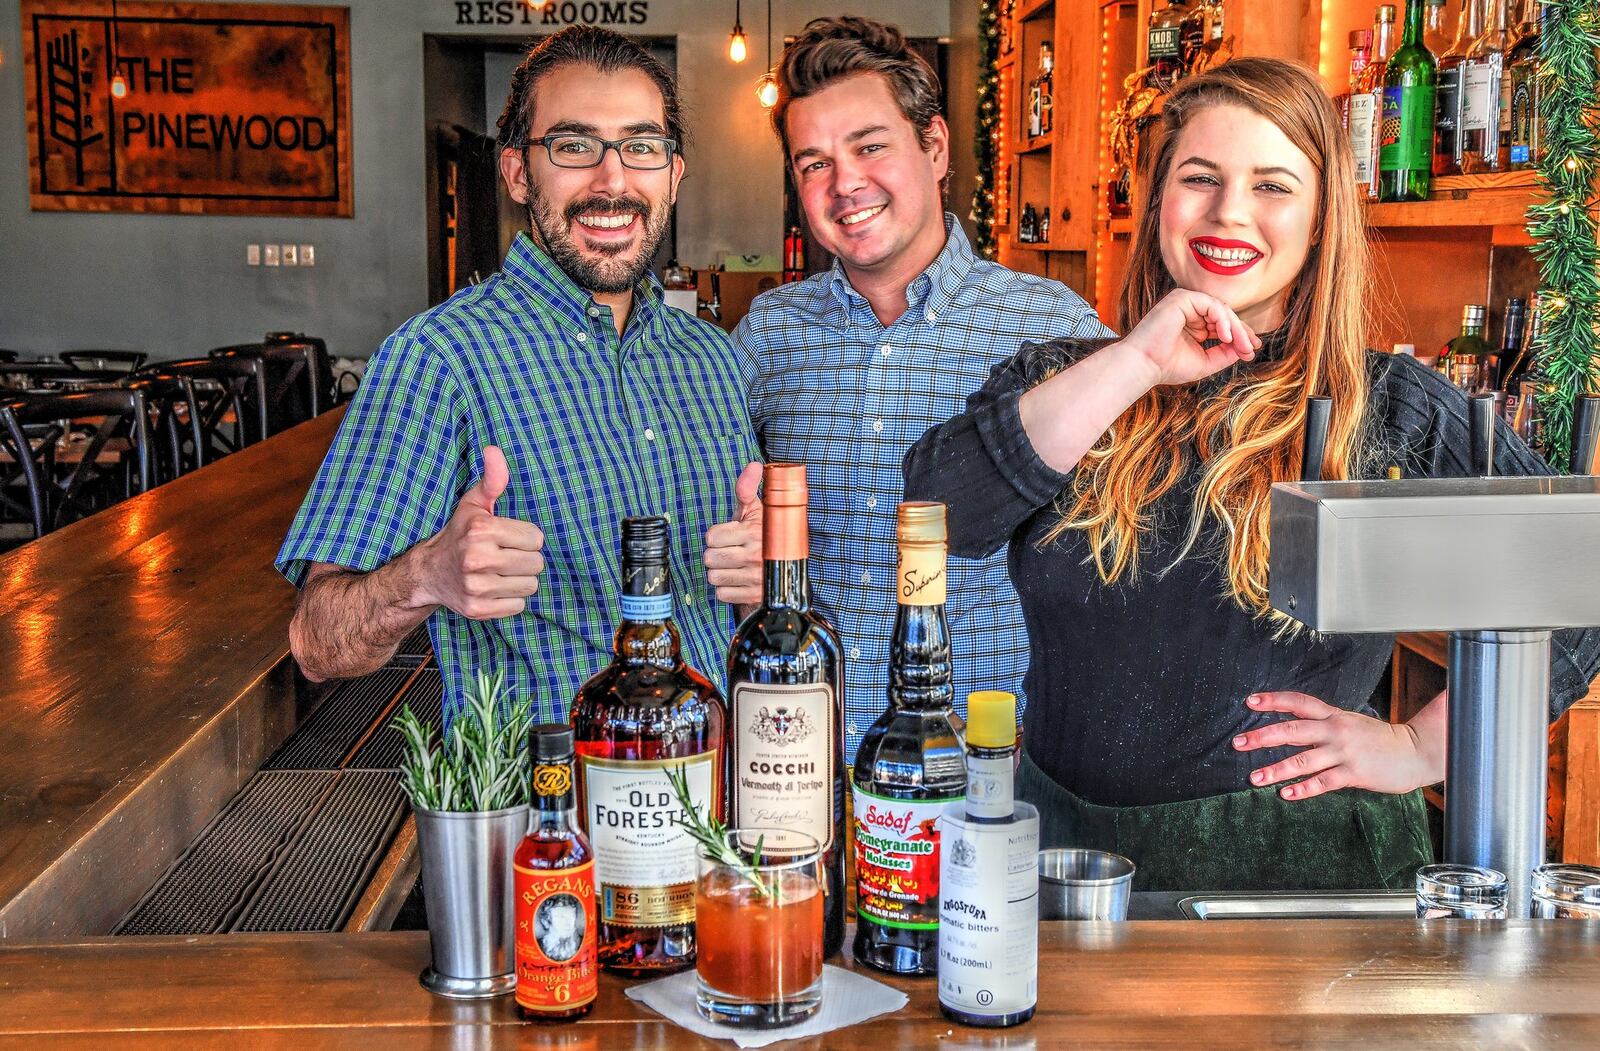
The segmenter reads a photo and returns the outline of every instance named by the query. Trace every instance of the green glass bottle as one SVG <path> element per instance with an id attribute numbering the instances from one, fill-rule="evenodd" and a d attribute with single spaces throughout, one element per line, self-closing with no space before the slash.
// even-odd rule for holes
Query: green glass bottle
<path id="1" fill-rule="evenodd" d="M 1436 93 L 1436 61 L 1423 43 L 1424 0 L 1407 0 L 1405 28 L 1401 47 L 1388 61 L 1385 75 L 1379 163 L 1379 199 L 1384 202 L 1423 201 L 1429 196 Z"/>

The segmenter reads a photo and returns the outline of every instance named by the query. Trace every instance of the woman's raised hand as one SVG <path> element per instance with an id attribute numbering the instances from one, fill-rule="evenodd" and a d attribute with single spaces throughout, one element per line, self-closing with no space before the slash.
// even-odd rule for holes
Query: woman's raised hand
<path id="1" fill-rule="evenodd" d="M 1179 385 L 1197 382 L 1240 361 L 1252 359 L 1262 342 L 1237 316 L 1234 311 L 1220 300 L 1204 293 L 1179 288 L 1170 292 L 1152 308 L 1132 331 L 1121 341 L 1123 345 L 1137 349 L 1151 368 L 1156 378 L 1152 385 Z"/>

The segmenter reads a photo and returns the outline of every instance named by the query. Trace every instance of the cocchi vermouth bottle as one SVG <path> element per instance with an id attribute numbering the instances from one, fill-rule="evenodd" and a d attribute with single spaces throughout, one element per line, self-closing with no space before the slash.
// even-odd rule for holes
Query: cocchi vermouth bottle
<path id="1" fill-rule="evenodd" d="M 598 980 L 594 854 L 578 823 L 574 762 L 574 733 L 567 724 L 539 724 L 531 732 L 531 813 L 529 829 L 514 856 L 516 1003 L 523 1018 L 554 1021 L 574 1019 L 589 1013 L 597 996 Z"/>
<path id="2" fill-rule="evenodd" d="M 622 621 L 615 635 L 613 663 L 580 687 L 570 716 L 576 737 L 580 810 L 596 856 L 600 965 L 628 976 L 639 977 L 685 969 L 695 960 L 694 887 L 698 872 L 697 848 L 683 827 L 684 816 L 666 776 L 667 767 L 684 767 L 693 799 L 706 813 L 721 819 L 725 705 L 716 686 L 682 659 L 680 637 L 674 622 L 666 518 L 649 516 L 622 520 Z"/>
<path id="3" fill-rule="evenodd" d="M 770 463 L 764 468 L 763 503 L 764 598 L 761 606 L 740 624 L 730 648 L 727 677 L 730 703 L 729 762 L 730 809 L 735 826 L 778 828 L 809 834 L 822 846 L 825 899 L 824 956 L 840 950 L 844 934 L 844 763 L 842 725 L 844 670 L 840 637 L 811 607 L 808 580 L 808 492 L 804 464 Z"/>
<path id="4" fill-rule="evenodd" d="M 963 747 L 954 722 L 951 648 L 946 616 L 946 508 L 940 503 L 905 502 L 898 509 L 897 615 L 891 647 L 887 709 L 864 734 L 855 758 L 852 787 L 857 893 L 857 931 L 852 952 L 857 961 L 895 974 L 934 974 L 937 970 L 939 895 L 939 817 L 947 803 L 964 798 L 966 775 Z"/>

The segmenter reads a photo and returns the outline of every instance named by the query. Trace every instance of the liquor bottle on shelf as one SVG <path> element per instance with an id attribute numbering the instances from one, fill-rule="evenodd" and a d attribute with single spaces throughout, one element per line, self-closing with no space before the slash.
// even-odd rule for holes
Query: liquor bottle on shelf
<path id="1" fill-rule="evenodd" d="M 1386 65 L 1395 48 L 1394 27 L 1396 8 L 1386 3 L 1376 9 L 1373 34 L 1374 50 L 1358 82 L 1352 85 L 1350 136 L 1354 158 L 1357 184 L 1369 200 L 1377 200 L 1379 183 L 1379 159 Z"/>
<path id="2" fill-rule="evenodd" d="M 1422 0 L 1407 0 L 1405 29 L 1401 45 L 1386 65 L 1379 168 L 1379 200 L 1387 202 L 1426 200 L 1430 190 L 1435 103 L 1435 61 L 1421 42 L 1423 15 Z"/>
<path id="3" fill-rule="evenodd" d="M 1427 0 L 1424 15 L 1423 44 L 1437 59 L 1449 47 L 1454 35 L 1447 19 L 1448 0 Z"/>
<path id="4" fill-rule="evenodd" d="M 852 953 L 857 962 L 896 974 L 933 974 L 937 969 L 940 864 L 938 818 L 947 804 L 964 798 L 966 774 L 962 745 L 954 723 L 951 644 L 946 618 L 946 508 L 940 503 L 905 502 L 898 509 L 897 615 L 891 645 L 887 709 L 864 734 L 853 763 L 852 791 L 857 891 L 857 930 Z"/>
<path id="5" fill-rule="evenodd" d="M 523 1018 L 569 1021 L 589 1013 L 598 995 L 597 931 L 594 853 L 578 822 L 574 761 L 574 732 L 568 724 L 537 724 L 530 733 L 532 807 L 529 830 L 514 855 L 516 1003 Z"/>
<path id="6" fill-rule="evenodd" d="M 1203 0 L 1197 17 L 1202 27 L 1202 41 L 1200 47 L 1200 53 L 1193 64 L 1193 68 L 1210 69 L 1216 62 L 1215 56 L 1223 48 L 1225 29 L 1225 15 L 1223 0 Z"/>
<path id="7" fill-rule="evenodd" d="M 1029 80 L 1026 125 L 1026 135 L 1031 140 L 1041 135 L 1043 130 L 1042 93 L 1042 73 L 1036 72 L 1034 76 Z"/>
<path id="8" fill-rule="evenodd" d="M 1498 351 L 1492 360 L 1490 372 L 1483 385 L 1487 389 L 1513 391 L 1514 373 L 1521 369 L 1527 316 L 1527 301 L 1519 297 L 1511 297 L 1507 302 L 1503 320 L 1502 335 Z"/>
<path id="9" fill-rule="evenodd" d="M 1507 50 L 1511 43 L 1508 27 L 1507 0 L 1488 0 L 1485 31 L 1476 39 L 1461 69 L 1462 113 L 1460 125 L 1461 147 L 1461 169 L 1466 175 L 1504 170 L 1509 162 L 1509 123 L 1504 128 L 1506 141 L 1502 150 L 1502 81 Z"/>
<path id="10" fill-rule="evenodd" d="M 684 815 L 667 780 L 667 768 L 683 768 L 695 801 L 720 820 L 723 810 L 724 701 L 714 684 L 682 659 L 680 636 L 674 622 L 667 519 L 657 515 L 621 520 L 622 619 L 615 636 L 612 663 L 581 686 L 572 707 L 583 823 L 595 851 L 599 917 L 599 961 L 604 967 L 634 978 L 669 973 L 694 964 L 694 884 L 698 874 L 696 846 L 682 826 Z"/>
<path id="11" fill-rule="evenodd" d="M 957 1023 L 982 1027 L 1007 1027 L 1027 1021 L 1036 1012 L 1037 982 L 1039 816 L 1035 807 L 1014 800 L 1014 767 L 1016 755 L 1016 696 L 1002 691 L 979 691 L 969 695 L 966 734 L 967 789 L 965 802 L 948 806 L 941 820 L 939 1001 L 943 1013 Z"/>
<path id="12" fill-rule="evenodd" d="M 1039 87 L 1040 135 L 1046 135 L 1053 130 L 1053 55 L 1049 41 L 1041 42 L 1039 62 L 1040 66 Z"/>
<path id="13" fill-rule="evenodd" d="M 1017 239 L 1020 243 L 1033 243 L 1037 241 L 1037 215 L 1031 203 L 1025 203 L 1019 221 Z"/>
<path id="14" fill-rule="evenodd" d="M 805 275 L 805 261 L 804 240 L 800 227 L 796 225 L 790 227 L 785 236 L 782 281 L 787 283 L 801 280 Z"/>
<path id="15" fill-rule="evenodd" d="M 732 724 L 729 736 L 730 811 L 737 828 L 784 828 L 808 834 L 822 844 L 825 887 L 824 957 L 840 951 L 844 935 L 845 767 L 842 721 L 844 686 L 843 647 L 835 630 L 811 608 L 808 575 L 808 491 L 804 464 L 770 463 L 764 467 L 763 532 L 764 587 L 762 604 L 737 628 L 728 656 L 728 686 Z"/>
<path id="16" fill-rule="evenodd" d="M 1511 50 L 1506 75 L 1509 86 L 1509 111 L 1510 133 L 1508 160 L 1511 169 L 1525 169 L 1533 167 L 1543 159 L 1543 129 L 1539 114 L 1541 84 L 1538 75 L 1540 63 L 1540 42 L 1551 5 L 1541 0 L 1526 0 L 1520 37 Z"/>
<path id="17" fill-rule="evenodd" d="M 1169 91 L 1186 72 L 1184 49 L 1184 27 L 1191 14 L 1186 0 L 1170 0 L 1166 7 L 1152 10 L 1147 29 L 1147 61 L 1150 68 L 1146 83 L 1162 91 Z"/>
<path id="18" fill-rule="evenodd" d="M 1356 85 L 1360 82 L 1368 65 L 1373 33 L 1369 30 L 1356 30 L 1350 32 L 1348 37 L 1350 54 L 1349 79 L 1349 89 L 1339 94 L 1334 100 L 1340 114 L 1341 121 L 1348 138 L 1351 128 L 1351 104 Z"/>
<path id="19" fill-rule="evenodd" d="M 1118 164 L 1107 181 L 1106 195 L 1108 215 L 1112 217 L 1125 217 L 1131 214 L 1131 169 L 1126 164 Z"/>
<path id="20" fill-rule="evenodd" d="M 1486 364 L 1494 352 L 1484 337 L 1486 306 L 1473 304 L 1463 307 L 1461 334 L 1450 340 L 1440 360 L 1449 359 L 1447 377 L 1469 394 L 1483 390 L 1482 381 Z"/>
<path id="21" fill-rule="evenodd" d="M 1051 223 L 1049 207 L 1046 207 L 1040 211 L 1038 222 L 1038 243 L 1048 243 Z"/>
<path id="22" fill-rule="evenodd" d="M 1462 66 L 1475 41 L 1482 31 L 1484 0 L 1463 0 L 1454 41 L 1438 59 L 1437 78 L 1437 96 L 1433 162 L 1433 174 L 1439 176 L 1460 174 L 1461 169 L 1461 144 L 1459 129 L 1464 99 L 1461 89 Z"/>

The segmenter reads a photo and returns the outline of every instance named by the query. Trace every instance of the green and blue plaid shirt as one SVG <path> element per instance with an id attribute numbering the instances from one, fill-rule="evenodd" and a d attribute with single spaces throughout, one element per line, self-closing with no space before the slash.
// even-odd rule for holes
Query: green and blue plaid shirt
<path id="1" fill-rule="evenodd" d="M 665 303 L 653 276 L 636 287 L 632 313 L 620 340 L 609 308 L 599 305 L 524 234 L 519 236 L 499 273 L 405 323 L 378 351 L 275 562 L 281 573 L 299 587 L 311 562 L 325 562 L 364 572 L 377 568 L 444 527 L 462 496 L 481 476 L 481 448 L 492 443 L 505 451 L 512 475 L 494 513 L 535 523 L 545 532 L 547 568 L 523 615 L 476 622 L 441 607 L 429 620 L 429 632 L 446 683 L 445 712 L 457 709 L 473 672 L 503 670 L 515 695 L 531 697 L 538 718 L 562 720 L 578 685 L 607 664 L 620 604 L 620 518 L 663 513 L 672 521 L 672 567 L 685 660 L 720 684 L 734 621 L 732 609 L 716 600 L 701 562 L 705 530 L 735 515 L 734 483 L 745 462 L 760 458 L 748 419 L 738 362 L 723 331 Z"/>

